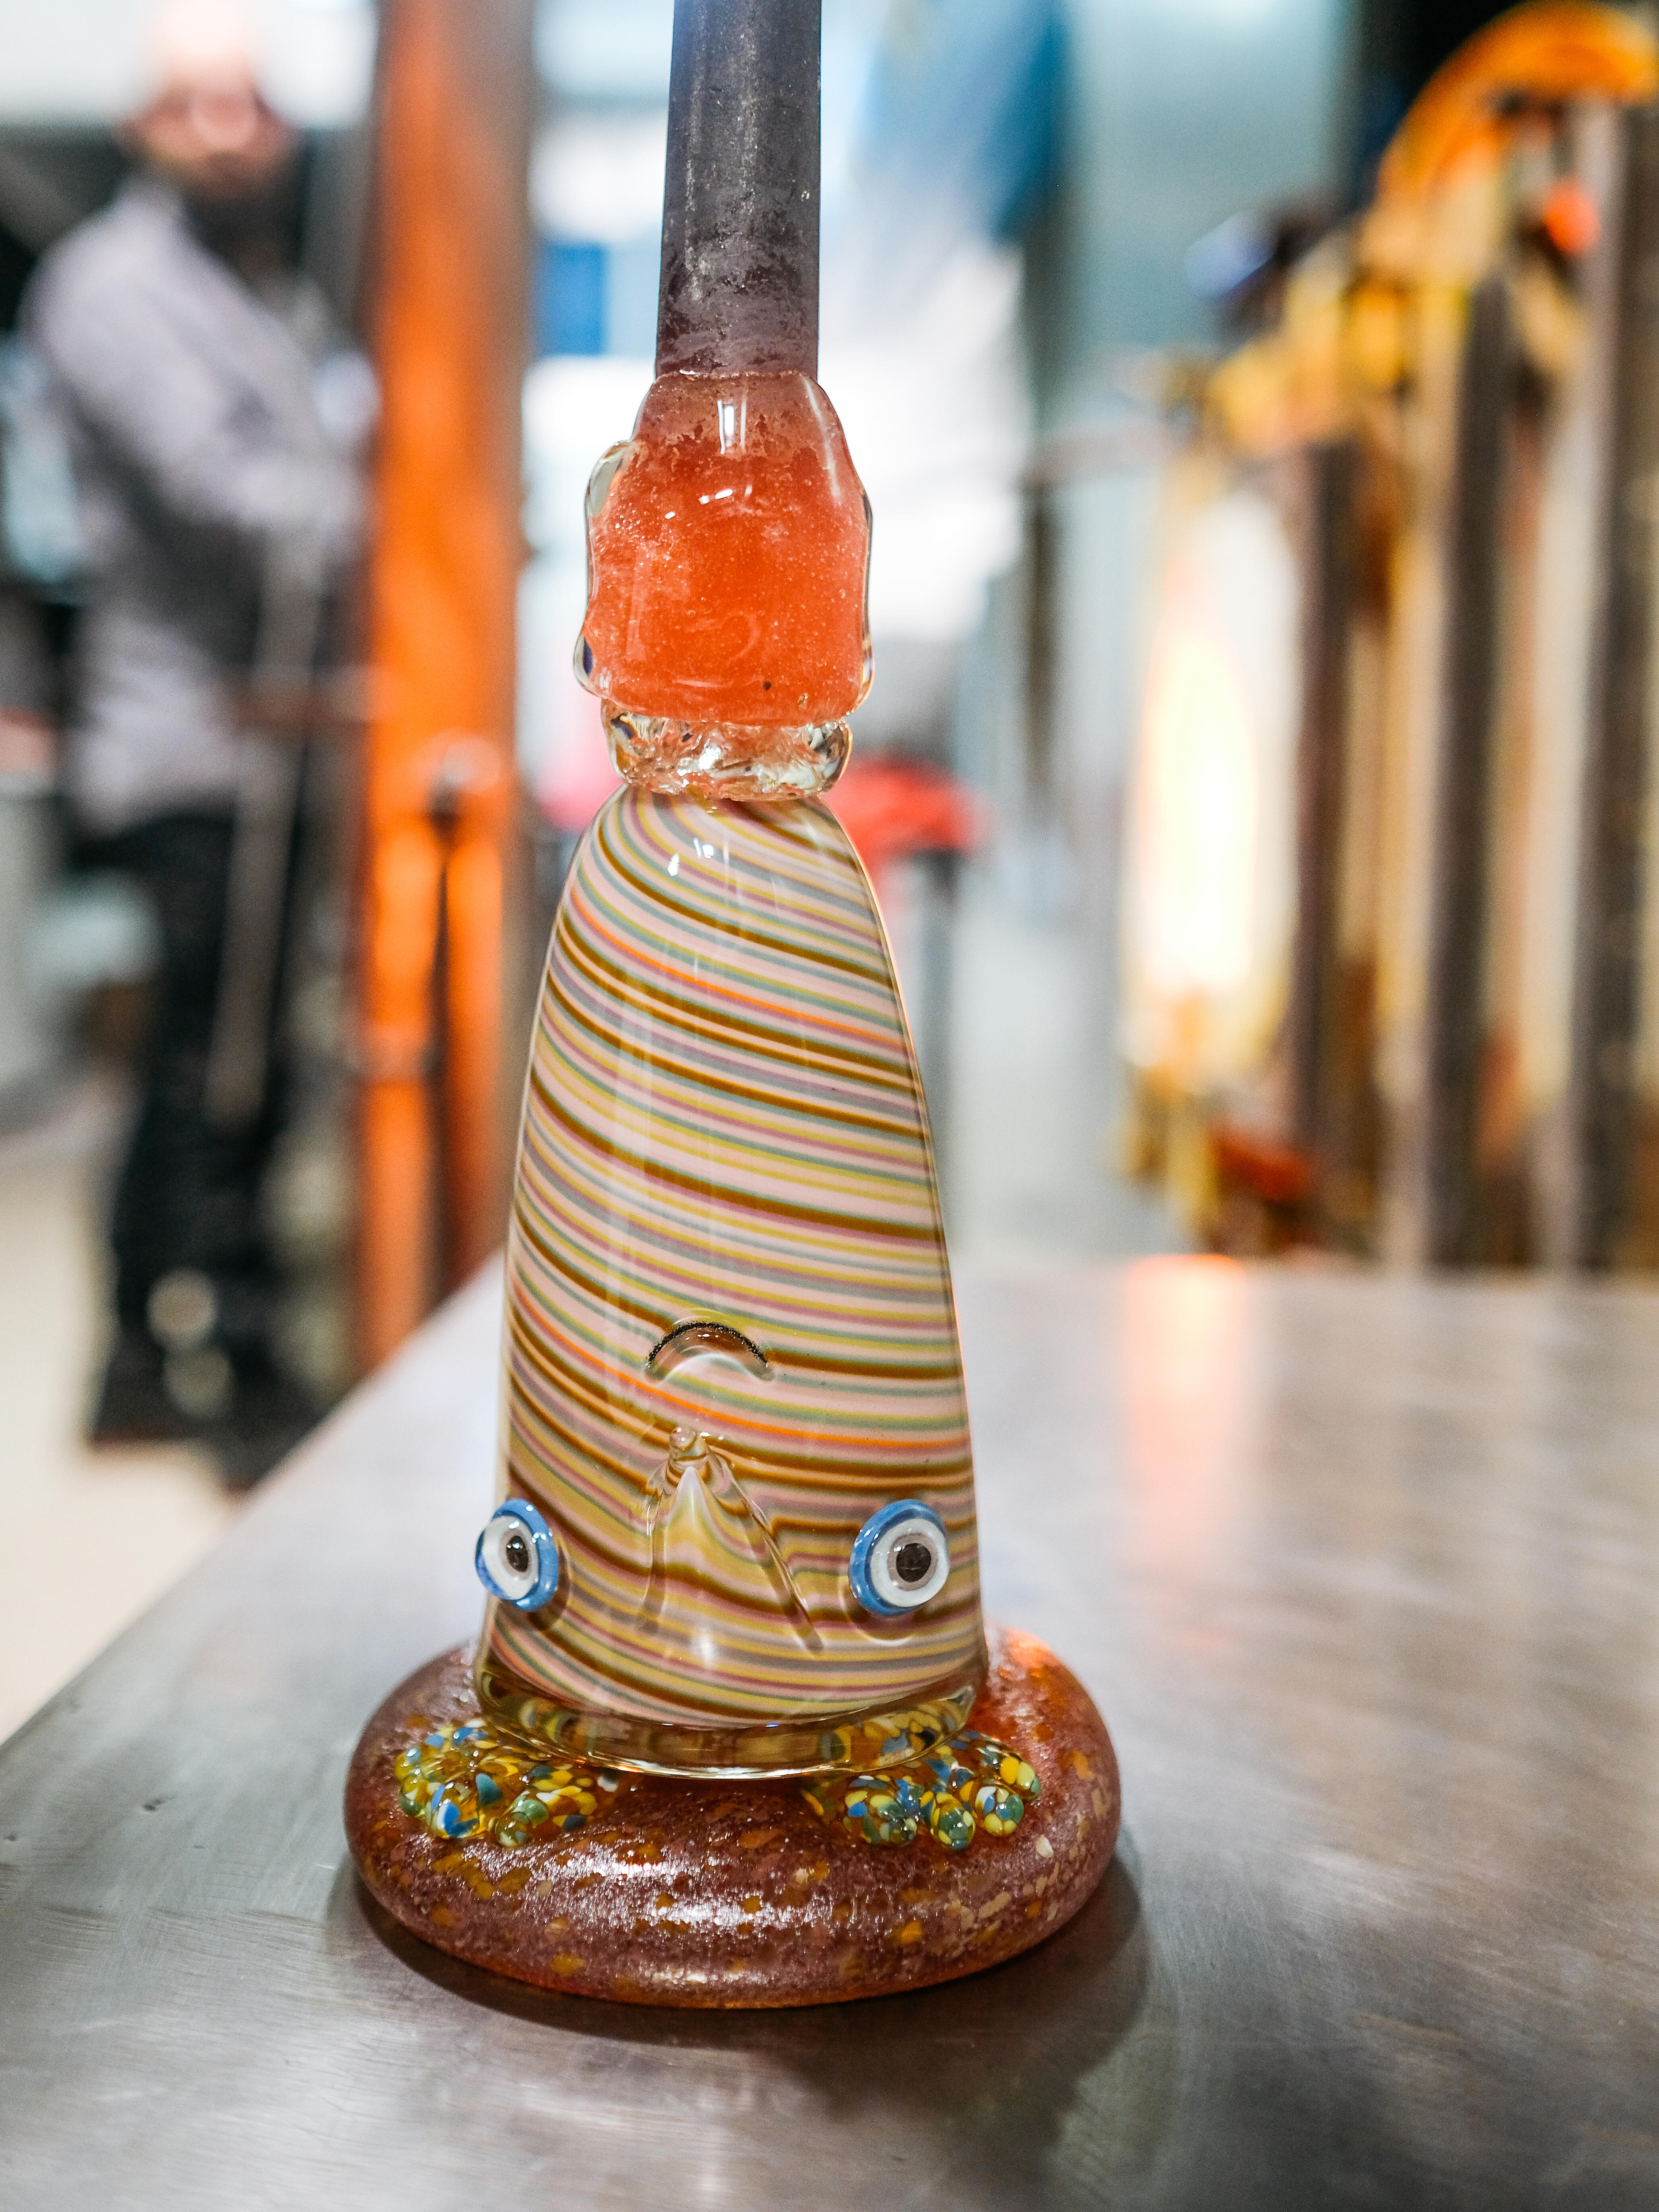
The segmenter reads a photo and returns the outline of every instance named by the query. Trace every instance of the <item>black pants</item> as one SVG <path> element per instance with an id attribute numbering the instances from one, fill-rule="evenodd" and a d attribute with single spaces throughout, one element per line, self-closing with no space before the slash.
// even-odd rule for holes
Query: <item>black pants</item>
<path id="1" fill-rule="evenodd" d="M 142 1103 L 117 1191 L 112 1230 L 118 1315 L 124 1327 L 141 1327 L 152 1286 L 174 1269 L 196 1269 L 210 1278 L 217 1295 L 220 1337 L 232 1351 L 263 1346 L 274 1317 L 274 1270 L 260 1216 L 261 1189 L 283 1115 L 282 989 L 271 994 L 268 1084 L 254 1119 L 237 1127 L 217 1127 L 206 1115 L 204 1092 L 217 1010 L 234 830 L 229 815 L 177 814 L 143 823 L 89 851 L 87 857 L 137 876 L 152 900 L 162 933 L 162 955 L 153 1009 L 141 1059 Z"/>

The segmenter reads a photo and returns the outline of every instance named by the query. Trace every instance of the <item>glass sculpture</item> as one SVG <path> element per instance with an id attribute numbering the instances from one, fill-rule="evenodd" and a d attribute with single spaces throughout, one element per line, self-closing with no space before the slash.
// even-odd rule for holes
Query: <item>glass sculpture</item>
<path id="1" fill-rule="evenodd" d="M 500 1502 L 479 1537 L 475 1565 L 489 1598 L 477 1651 L 436 1662 L 390 1700 L 364 1735 L 348 1788 L 348 1831 L 370 1889 L 397 1917 L 463 1957 L 548 1985 L 666 2003 L 812 2002 L 969 1973 L 1050 1934 L 1094 1889 L 1116 1838 L 1116 1773 L 1109 1739 L 1085 1692 L 1033 1638 L 984 1634 L 967 1405 L 922 1087 L 880 916 L 863 869 L 826 803 L 871 674 L 866 604 L 869 512 L 834 410 L 816 382 L 816 0 L 678 0 L 658 369 L 631 439 L 602 458 L 589 489 L 589 596 L 576 666 L 601 700 L 623 787 L 600 811 L 574 862 L 553 930 L 527 1081 L 506 1275 Z M 709 107 L 755 126 L 710 139 Z"/>

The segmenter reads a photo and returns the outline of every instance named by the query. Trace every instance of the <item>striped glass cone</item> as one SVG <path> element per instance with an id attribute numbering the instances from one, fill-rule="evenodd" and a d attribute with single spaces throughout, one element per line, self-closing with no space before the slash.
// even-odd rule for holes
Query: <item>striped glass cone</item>
<path id="1" fill-rule="evenodd" d="M 953 1303 L 919 1075 L 881 924 L 862 866 L 821 799 L 760 805 L 625 788 L 601 811 L 574 862 L 552 937 L 528 1080 L 509 1254 L 501 1491 L 508 1533 L 474 1670 L 485 1715 L 586 1759 L 664 1772 L 740 1775 L 879 1766 L 911 1758 L 963 1723 L 985 1674 L 971 1453 Z"/>

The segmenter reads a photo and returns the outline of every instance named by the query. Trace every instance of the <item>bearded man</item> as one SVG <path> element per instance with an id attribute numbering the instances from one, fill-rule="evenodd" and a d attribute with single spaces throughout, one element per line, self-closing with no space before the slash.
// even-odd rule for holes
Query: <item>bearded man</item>
<path id="1" fill-rule="evenodd" d="M 36 272 L 25 324 L 55 380 L 71 444 L 94 582 L 78 641 L 65 779 L 72 806 L 101 862 L 132 872 L 148 889 L 160 926 L 162 955 L 137 1121 L 114 1202 L 113 1229 L 117 1333 L 91 1425 L 93 1442 L 193 1436 L 212 1445 L 233 1482 L 256 1479 L 306 1425 L 310 1409 L 273 1354 L 277 1282 L 261 1220 L 260 1190 L 282 1117 L 281 986 L 284 890 L 291 866 L 295 752 L 257 708 L 272 672 L 310 678 L 324 649 L 330 599 L 357 542 L 362 501 L 356 471 L 326 434 L 317 395 L 320 301 L 295 281 L 283 234 L 293 203 L 298 138 L 262 94 L 248 25 L 223 0 L 176 0 L 157 22 L 156 91 L 125 132 L 136 169 L 112 205 L 59 242 Z"/>

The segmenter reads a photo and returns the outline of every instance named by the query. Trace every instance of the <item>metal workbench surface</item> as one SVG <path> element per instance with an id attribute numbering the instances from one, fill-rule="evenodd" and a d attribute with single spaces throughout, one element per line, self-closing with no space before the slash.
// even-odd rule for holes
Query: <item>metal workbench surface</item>
<path id="1" fill-rule="evenodd" d="M 491 1498 L 498 1283 L 467 1291 L 342 1411 L 198 1570 L 0 1752 L 0 2204 L 35 2208 L 603 2206 L 1023 2208 L 1643 2207 L 1659 2205 L 1659 1296 L 1544 1283 L 1463 1285 L 1170 1261 L 1127 1270 L 972 1273 L 960 1285 L 991 1608 L 1046 1637 L 1090 1685 L 1118 1738 L 1126 1814 L 1120 1855 L 1096 1901 L 1048 1945 L 986 1976 L 912 1996 L 789 2014 L 675 2014 L 537 1994 L 460 1967 L 390 1929 L 357 1887 L 342 1844 L 340 1782 L 361 1723 L 397 1680 L 477 1624 L 470 1545 Z M 121 1565 L 80 1522 L 39 1563 L 67 1607 Z"/>

